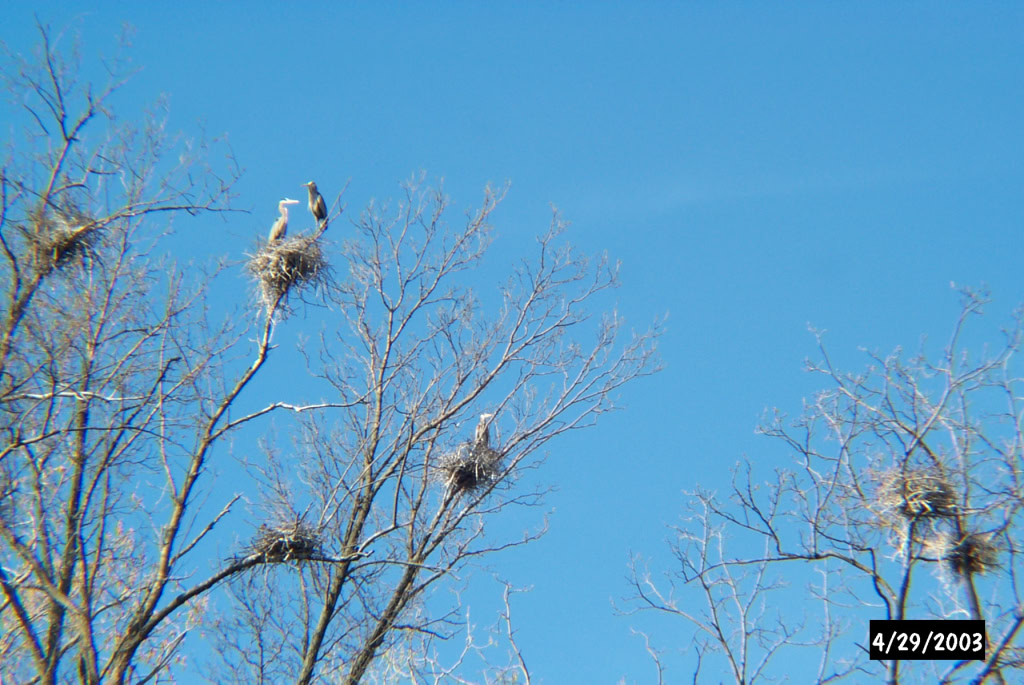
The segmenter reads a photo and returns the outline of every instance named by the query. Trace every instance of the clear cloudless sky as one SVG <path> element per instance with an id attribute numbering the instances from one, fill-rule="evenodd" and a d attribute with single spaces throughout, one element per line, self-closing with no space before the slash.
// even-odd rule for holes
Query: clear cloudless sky
<path id="1" fill-rule="evenodd" d="M 254 214 L 177 222 L 177 233 L 190 239 L 182 260 L 232 254 L 271 224 L 280 196 L 304 197 L 301 183 L 313 177 L 329 198 L 349 180 L 345 198 L 351 215 L 371 199 L 397 195 L 399 182 L 424 169 L 430 179 L 442 178 L 458 212 L 478 201 L 485 183 L 511 181 L 509 197 L 496 215 L 497 255 L 518 256 L 547 225 L 553 203 L 572 224 L 571 238 L 584 250 L 621 260 L 623 287 L 607 300 L 638 330 L 668 312 L 663 372 L 626 388 L 619 397 L 626 410 L 603 417 L 597 427 L 553 444 L 539 481 L 558 487 L 541 508 L 510 514 L 509 533 L 538 526 L 546 513 L 550 530 L 540 542 L 491 558 L 470 583 L 474 623 L 489 625 L 498 589 L 491 572 L 532 591 L 514 597 L 518 640 L 537 683 L 652 682 L 654 670 L 631 626 L 654 629 L 654 643 L 670 651 L 670 682 L 687 678 L 693 663 L 677 627 L 616 614 L 612 604 L 628 594 L 628 561 L 635 552 L 667 565 L 666 525 L 678 521 L 686 489 L 727 487 L 732 466 L 745 455 L 769 465 L 780 453 L 753 432 L 764 409 L 774 406 L 795 415 L 818 382 L 802 372 L 802 361 L 816 352 L 807 324 L 823 329 L 838 362 L 853 371 L 865 365 L 859 347 L 882 350 L 946 339 L 959 301 L 949 284 L 987 285 L 995 298 L 978 339 L 991 338 L 1024 296 L 1024 38 L 1024 4 L 1013 2 L 570 3 L 86 2 L 6 3 L 0 37 L 23 52 L 36 42 L 35 15 L 55 28 L 81 31 L 86 60 L 111 53 L 122 23 L 135 27 L 133 59 L 141 70 L 117 100 L 129 115 L 164 93 L 170 97 L 171 129 L 227 137 L 244 172 L 237 204 Z"/>

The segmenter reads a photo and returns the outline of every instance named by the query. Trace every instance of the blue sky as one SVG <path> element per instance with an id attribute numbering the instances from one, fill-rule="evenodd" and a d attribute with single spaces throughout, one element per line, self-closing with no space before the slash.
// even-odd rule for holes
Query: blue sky
<path id="1" fill-rule="evenodd" d="M 753 429 L 765 408 L 776 406 L 794 415 L 817 385 L 801 368 L 816 347 L 807 325 L 823 328 L 838 363 L 855 370 L 865 363 L 857 348 L 917 347 L 923 335 L 943 343 L 958 309 L 950 283 L 989 286 L 995 299 L 978 340 L 990 339 L 1024 295 L 1021 267 L 1024 250 L 1024 7 L 1018 3 L 591 3 L 584 9 L 575 3 L 142 3 L 39 2 L 6 7 L 0 38 L 23 50 L 35 42 L 33 11 L 45 22 L 82 31 L 86 58 L 109 52 L 122 22 L 135 26 L 133 59 L 141 71 L 119 98 L 128 114 L 162 94 L 170 95 L 171 128 L 226 136 L 244 170 L 237 204 L 254 214 L 178 223 L 198 259 L 238 252 L 239 241 L 265 234 L 282 194 L 302 198 L 301 183 L 314 177 L 327 197 L 349 182 L 346 201 L 352 215 L 371 199 L 397 195 L 398 183 L 421 170 L 444 183 L 458 210 L 476 203 L 486 182 L 512 184 L 496 220 L 495 264 L 509 263 L 545 228 L 553 203 L 572 224 L 571 238 L 585 250 L 621 260 L 623 287 L 606 299 L 638 329 L 669 313 L 662 353 L 667 369 L 622 391 L 625 411 L 605 417 L 597 428 L 555 444 L 539 479 L 557 487 L 544 506 L 508 523 L 511 531 L 535 527 L 548 510 L 550 531 L 539 543 L 491 559 L 491 567 L 514 584 L 534 589 L 514 599 L 521 646 L 538 682 L 648 682 L 653 672 L 627 617 L 615 616 L 609 600 L 629 594 L 625 579 L 631 552 L 665 560 L 666 524 L 677 520 L 687 488 L 726 488 L 731 466 L 744 457 L 779 456 Z M 669 624 L 654 636 L 661 647 L 676 648 Z M 676 678 L 690 673 L 685 657 L 671 661 Z M 487 605 L 487 571 L 474 587 Z"/>

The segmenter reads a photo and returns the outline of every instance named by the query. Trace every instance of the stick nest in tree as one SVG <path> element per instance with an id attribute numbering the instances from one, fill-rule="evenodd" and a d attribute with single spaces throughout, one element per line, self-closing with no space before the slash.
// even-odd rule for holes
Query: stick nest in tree
<path id="1" fill-rule="evenodd" d="M 947 533 L 943 533 L 928 541 L 927 546 L 933 554 L 947 563 L 954 574 L 963 577 L 973 574 L 979 574 L 984 573 L 998 566 L 999 549 L 992 541 L 991 536 L 984 534 L 969 534 L 960 540 Z"/>
<path id="2" fill-rule="evenodd" d="M 94 254 L 93 249 L 101 235 L 98 225 L 79 211 L 55 213 L 44 212 L 37 215 L 33 221 L 35 230 L 28 232 L 34 264 L 39 271 L 45 274 Z"/>
<path id="3" fill-rule="evenodd" d="M 293 523 L 279 524 L 273 526 L 261 525 L 258 533 L 250 545 L 250 556 L 257 555 L 265 562 L 281 562 L 297 560 L 311 560 L 323 557 L 322 542 L 318 532 L 312 527 L 297 519 Z"/>
<path id="4" fill-rule="evenodd" d="M 260 298 L 269 311 L 279 302 L 283 304 L 291 292 L 299 290 L 309 285 L 325 285 L 328 275 L 328 265 L 318 242 L 319 234 L 301 235 L 263 245 L 248 263 L 248 269 L 257 281 Z"/>
<path id="5" fill-rule="evenodd" d="M 876 494 L 877 501 L 884 513 L 895 512 L 906 518 L 929 517 L 950 517 L 955 515 L 957 510 L 957 499 L 955 490 L 945 479 L 931 470 L 923 469 L 911 469 L 904 471 L 893 469 L 882 474 Z"/>
<path id="6" fill-rule="evenodd" d="M 501 453 L 488 446 L 468 442 L 460 445 L 454 452 L 444 455 L 437 466 L 442 480 L 450 487 L 459 492 L 472 492 L 485 487 L 495 482 L 501 474 Z"/>

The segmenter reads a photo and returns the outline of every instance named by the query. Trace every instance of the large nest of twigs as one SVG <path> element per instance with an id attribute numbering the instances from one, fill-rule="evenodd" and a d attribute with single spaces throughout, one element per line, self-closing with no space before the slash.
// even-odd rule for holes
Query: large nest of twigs
<path id="1" fill-rule="evenodd" d="M 984 534 L 969 534 L 960 539 L 947 533 L 943 533 L 928 541 L 927 548 L 938 558 L 946 562 L 954 574 L 963 577 L 973 574 L 984 573 L 998 566 L 999 549 L 993 542 L 991 536 Z"/>
<path id="2" fill-rule="evenodd" d="M 468 442 L 462 444 L 453 452 L 443 455 L 437 466 L 441 479 L 449 487 L 458 492 L 472 492 L 488 486 L 496 481 L 501 473 L 501 453 L 486 445 Z"/>
<path id="3" fill-rule="evenodd" d="M 33 260 L 36 268 L 44 274 L 94 255 L 94 247 L 100 238 L 101 232 L 98 225 L 93 221 L 79 212 L 62 213 L 42 212 L 34 218 L 34 230 L 29 232 Z"/>
<path id="4" fill-rule="evenodd" d="M 253 255 L 248 263 L 248 269 L 257 282 L 260 298 L 264 306 L 271 310 L 275 305 L 284 303 L 288 295 L 310 285 L 325 285 L 328 274 L 328 265 L 318 241 L 319 235 L 300 235 L 264 245 Z"/>
<path id="5" fill-rule="evenodd" d="M 894 512 L 906 518 L 931 517 L 949 517 L 956 515 L 957 505 L 956 490 L 940 475 L 928 469 L 915 469 L 903 470 L 893 469 L 882 474 L 876 494 L 877 503 L 885 514 Z"/>
<path id="6" fill-rule="evenodd" d="M 312 527 L 299 520 L 293 522 L 271 526 L 261 525 L 258 533 L 250 545 L 249 554 L 258 556 L 265 562 L 279 562 L 317 559 L 323 557 L 322 541 L 318 532 Z"/>

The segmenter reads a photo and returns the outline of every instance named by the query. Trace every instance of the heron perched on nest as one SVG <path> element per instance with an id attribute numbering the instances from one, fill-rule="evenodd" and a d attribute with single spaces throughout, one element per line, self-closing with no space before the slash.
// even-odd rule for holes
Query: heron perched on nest
<path id="1" fill-rule="evenodd" d="M 288 212 L 287 205 L 292 204 L 298 204 L 298 200 L 284 198 L 279 203 L 279 209 L 280 215 L 271 228 L 268 238 L 268 243 L 274 243 L 284 238 L 287 232 L 288 218 Z"/>
<path id="2" fill-rule="evenodd" d="M 323 197 L 319 192 L 314 180 L 304 184 L 307 187 L 309 196 L 308 205 L 310 211 L 313 215 L 321 232 L 327 229 L 327 216 L 328 214 L 326 204 Z"/>
<path id="3" fill-rule="evenodd" d="M 498 480 L 502 473 L 501 461 L 502 454 L 490 446 L 490 424 L 494 414 L 485 413 L 480 415 L 473 440 L 468 440 L 458 446 L 456 450 L 442 457 L 439 464 L 439 469 L 443 479 L 456 491 L 466 491 L 471 492 L 488 486 Z"/>

